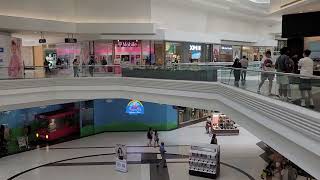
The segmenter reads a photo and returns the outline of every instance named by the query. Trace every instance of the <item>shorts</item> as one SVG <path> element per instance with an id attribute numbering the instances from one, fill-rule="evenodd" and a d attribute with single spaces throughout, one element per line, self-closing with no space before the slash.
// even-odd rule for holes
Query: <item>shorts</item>
<path id="1" fill-rule="evenodd" d="M 289 80 L 288 76 L 283 75 L 279 75 L 278 73 L 277 78 L 277 83 L 280 84 L 285 85 L 289 84 Z"/>
<path id="2" fill-rule="evenodd" d="M 271 73 L 261 73 L 261 81 L 264 81 L 268 79 L 270 81 L 274 80 L 275 75 Z"/>
<path id="3" fill-rule="evenodd" d="M 300 82 L 299 87 L 300 90 L 312 90 L 312 84 L 311 79 L 308 79 L 300 78 Z"/>

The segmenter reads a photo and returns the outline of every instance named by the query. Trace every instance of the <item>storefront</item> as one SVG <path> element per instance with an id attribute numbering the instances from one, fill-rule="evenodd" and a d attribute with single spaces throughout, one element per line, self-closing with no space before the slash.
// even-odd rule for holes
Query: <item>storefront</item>
<path id="1" fill-rule="evenodd" d="M 167 64 L 178 63 L 192 63 L 205 62 L 209 62 L 212 56 L 211 53 L 212 45 L 208 44 L 197 43 L 187 42 L 165 42 L 166 48 L 165 52 L 166 56 L 166 62 Z"/>
<path id="2" fill-rule="evenodd" d="M 178 120 L 180 125 L 191 122 L 196 121 L 203 121 L 207 116 L 208 111 L 207 110 L 192 108 L 178 106 L 176 107 L 177 109 L 179 114 L 178 115 Z"/>

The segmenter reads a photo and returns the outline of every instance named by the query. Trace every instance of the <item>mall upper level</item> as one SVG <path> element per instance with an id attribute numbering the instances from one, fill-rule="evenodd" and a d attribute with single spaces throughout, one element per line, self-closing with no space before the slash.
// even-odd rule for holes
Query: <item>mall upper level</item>
<path id="1" fill-rule="evenodd" d="M 39 106 L 58 103 L 96 99 L 111 99 L 115 98 L 134 99 L 138 99 L 142 101 L 203 109 L 217 110 L 229 115 L 240 125 L 250 131 L 257 137 L 295 163 L 312 175 L 319 179 L 320 153 L 319 138 L 320 136 L 319 113 L 272 97 L 263 96 L 266 91 L 262 91 L 262 94 L 253 93 L 259 79 L 259 71 L 250 71 L 245 83 L 240 85 L 241 89 L 230 85 L 236 83 L 230 72 L 231 69 L 225 68 L 219 69 L 206 67 L 206 69 L 177 69 L 173 66 L 171 70 L 162 68 L 154 69 L 150 68 L 134 67 L 122 68 L 122 77 L 90 77 L 74 78 L 70 77 L 29 79 L 3 80 L 0 81 L 0 105 L 1 111 L 23 108 Z M 296 90 L 296 84 L 292 84 L 292 97 L 299 100 Z M 315 96 L 318 90 L 315 84 L 314 89 Z M 175 80 L 163 80 L 165 79 L 177 79 Z M 239 69 L 232 69 L 232 71 L 236 71 Z M 186 75 L 191 73 L 191 77 Z M 277 74 L 278 76 L 287 74 Z M 93 74 L 97 76 L 102 74 Z M 132 78 L 134 76 L 141 78 Z"/>

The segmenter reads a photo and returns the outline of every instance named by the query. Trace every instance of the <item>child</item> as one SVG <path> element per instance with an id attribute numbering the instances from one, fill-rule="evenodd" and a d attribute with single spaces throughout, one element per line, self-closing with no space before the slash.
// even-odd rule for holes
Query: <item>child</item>
<path id="1" fill-rule="evenodd" d="M 153 136 L 154 143 L 154 147 L 159 146 L 159 135 L 157 131 L 158 130 L 155 130 Z"/>

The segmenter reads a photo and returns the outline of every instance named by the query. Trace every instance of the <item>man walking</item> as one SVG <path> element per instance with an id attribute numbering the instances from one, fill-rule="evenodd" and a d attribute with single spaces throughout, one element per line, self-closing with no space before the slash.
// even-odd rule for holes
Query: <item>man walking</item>
<path id="1" fill-rule="evenodd" d="M 244 57 L 240 60 L 241 66 L 243 70 L 241 72 L 241 80 L 243 84 L 246 80 L 247 70 L 249 62 L 247 58 L 245 57 L 247 56 L 242 56 Z"/>
<path id="2" fill-rule="evenodd" d="M 164 142 L 161 142 L 161 144 L 159 150 L 161 155 L 161 159 L 162 158 L 160 162 L 157 166 L 158 167 L 160 166 L 158 165 L 162 165 L 164 167 L 162 168 L 167 168 L 166 157 L 166 153 L 165 155 L 166 151 L 164 146 Z"/>
<path id="3" fill-rule="evenodd" d="M 273 66 L 274 68 L 273 62 L 271 57 L 271 53 L 272 52 L 268 51 L 265 54 L 266 58 L 263 62 L 262 65 L 262 71 L 266 71 L 265 72 L 261 72 L 261 81 L 259 85 L 258 92 L 260 95 L 261 88 L 266 80 L 268 79 L 269 81 L 268 95 L 270 96 L 272 91 L 273 80 L 275 75 L 272 73 L 274 70 Z"/>

